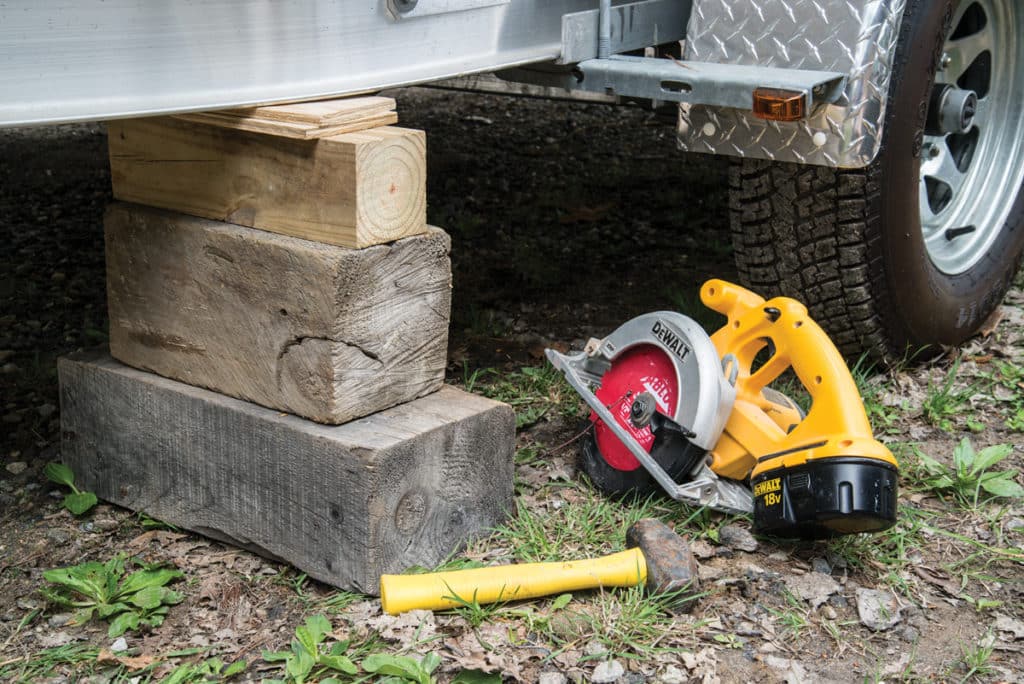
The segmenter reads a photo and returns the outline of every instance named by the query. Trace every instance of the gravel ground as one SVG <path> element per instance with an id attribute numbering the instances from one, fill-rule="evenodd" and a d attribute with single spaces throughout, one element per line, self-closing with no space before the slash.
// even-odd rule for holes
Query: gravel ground
<path id="1" fill-rule="evenodd" d="M 611 596 L 582 597 L 554 629 L 556 606 L 542 601 L 473 626 L 465 614 L 422 615 L 400 620 L 380 616 L 378 603 L 340 595 L 274 563 L 104 504 L 80 519 L 61 509 L 60 493 L 41 475 L 44 464 L 59 459 L 59 416 L 55 362 L 59 355 L 106 341 L 102 214 L 110 197 L 104 129 L 100 124 L 0 131 L 0 231 L 7 248 L 0 252 L 0 435 L 0 678 L 57 681 L 165 676 L 175 665 L 210 654 L 249 660 L 248 679 L 282 674 L 258 656 L 263 648 L 285 648 L 296 626 L 313 611 L 330 615 L 336 635 L 363 636 L 370 629 L 387 649 L 441 654 L 441 681 L 466 667 L 524 681 L 883 681 L 1020 681 L 1024 663 L 1024 506 L 1011 498 L 965 507 L 929 486 L 923 454 L 949 465 L 955 444 L 968 435 L 978 447 L 1021 443 L 1024 376 L 1015 373 L 1024 359 L 1024 295 L 1015 288 L 988 334 L 924 367 L 891 371 L 864 384 L 874 426 L 902 460 L 904 517 L 892 533 L 832 542 L 794 544 L 751 539 L 746 521 L 712 516 L 679 531 L 692 535 L 706 592 L 691 616 L 650 618 L 661 630 L 654 650 L 619 644 L 592 624 L 614 625 L 627 610 Z M 429 142 L 428 217 L 453 235 L 454 304 L 449 381 L 460 385 L 475 369 L 492 369 L 491 379 L 540 364 L 544 345 L 575 346 L 644 311 L 677 308 L 699 316 L 696 291 L 706 277 L 733 278 L 723 159 L 680 157 L 664 120 L 641 110 L 413 90 L 397 91 L 402 124 L 427 129 Z M 184 570 L 183 602 L 172 609 L 164 625 L 113 644 L 103 624 L 76 625 L 38 594 L 44 570 L 87 560 L 104 560 L 121 551 Z M 569 442 L 579 427 L 564 396 L 522 422 L 516 480 L 520 506 L 541 516 L 604 504 L 578 479 L 573 448 L 547 448 Z M 506 538 L 470 547 L 470 558 L 489 560 L 512 555 Z M 31 670 L 55 649 L 80 648 L 87 655 Z M 689 515 L 670 501 L 656 501 L 652 510 L 681 524 Z M 95 653 L 118 645 L 138 661 Z M 1019 447 L 998 468 L 1024 465 Z M 551 627 L 542 639 L 535 632 L 538 615 Z M 189 647 L 202 653 L 170 656 Z M 566 554 L 595 551 L 580 545 Z"/>

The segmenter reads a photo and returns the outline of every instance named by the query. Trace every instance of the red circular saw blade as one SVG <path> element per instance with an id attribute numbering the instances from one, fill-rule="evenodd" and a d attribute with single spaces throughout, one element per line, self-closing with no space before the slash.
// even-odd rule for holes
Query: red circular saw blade
<path id="1" fill-rule="evenodd" d="M 659 412 L 674 418 L 678 399 L 678 386 L 674 364 L 664 352 L 654 345 L 644 344 L 629 349 L 613 360 L 610 368 L 602 377 L 600 386 L 594 394 L 610 410 L 617 422 L 627 430 L 647 452 L 651 451 L 654 438 L 649 427 L 638 428 L 630 421 L 630 411 L 636 396 L 643 392 L 648 392 L 655 398 Z M 642 466 L 607 425 L 592 413 L 590 417 L 595 426 L 595 437 L 598 450 L 607 463 L 618 470 L 631 471 Z"/>

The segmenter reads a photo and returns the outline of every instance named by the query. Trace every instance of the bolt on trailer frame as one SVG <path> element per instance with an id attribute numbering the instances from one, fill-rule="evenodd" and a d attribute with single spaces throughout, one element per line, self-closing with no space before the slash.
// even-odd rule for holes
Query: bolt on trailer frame
<path id="1" fill-rule="evenodd" d="M 866 10 L 854 17 L 836 16 L 844 30 L 828 49 L 851 57 L 800 64 L 744 62 L 707 49 L 716 22 L 732 11 L 719 0 L 424 0 L 227 0 L 146 2 L 142 0 L 11 0 L 0 7 L 0 126 L 69 122 L 208 110 L 262 103 L 323 98 L 501 70 L 503 77 L 580 92 L 683 103 L 695 107 L 683 145 L 719 153 L 737 153 L 737 144 L 754 154 L 767 138 L 778 148 L 794 130 L 812 146 L 790 156 L 817 163 L 861 165 L 870 160 L 870 141 L 845 125 L 853 108 L 861 127 L 877 126 L 879 106 L 863 110 L 859 93 L 866 86 L 861 63 L 842 42 L 885 15 L 897 18 L 900 0 L 865 2 Z M 755 90 L 786 93 L 800 100 L 797 114 L 744 142 L 735 132 L 736 122 L 762 122 L 751 113 Z M 647 58 L 619 54 L 685 40 L 692 33 L 687 60 Z M 514 66 L 550 64 L 548 71 L 508 70 Z M 873 85 L 886 85 L 872 71 Z M 888 22 L 874 32 L 887 35 Z M 758 40 L 780 39 L 766 34 Z"/>

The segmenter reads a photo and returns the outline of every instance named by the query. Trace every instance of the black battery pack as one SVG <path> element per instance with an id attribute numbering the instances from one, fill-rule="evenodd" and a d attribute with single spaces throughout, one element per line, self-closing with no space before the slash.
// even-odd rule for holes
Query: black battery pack
<path id="1" fill-rule="evenodd" d="M 846 456 L 826 458 L 789 468 L 784 467 L 763 472 L 751 479 L 754 498 L 754 532 L 779 537 L 812 539 L 864 532 L 878 532 L 891 526 L 896 522 L 898 477 L 897 470 L 889 464 L 875 459 Z"/>

